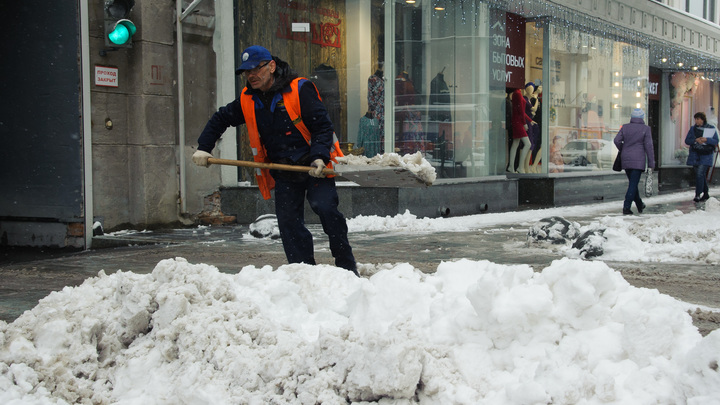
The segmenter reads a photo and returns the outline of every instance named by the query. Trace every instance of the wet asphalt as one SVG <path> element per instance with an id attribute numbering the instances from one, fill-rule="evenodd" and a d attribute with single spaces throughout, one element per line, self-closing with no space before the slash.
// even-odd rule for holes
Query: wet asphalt
<path id="1" fill-rule="evenodd" d="M 217 267 L 221 272 L 234 273 L 249 265 L 260 267 L 267 265 L 277 268 L 286 262 L 281 242 L 276 239 L 260 239 L 250 236 L 248 225 L 235 225 L 166 230 L 118 235 L 105 235 L 94 239 L 93 246 L 106 246 L 84 251 L 0 247 L 0 320 L 11 322 L 53 291 L 80 284 L 87 278 L 96 276 L 101 270 L 109 274 L 119 270 L 142 274 L 151 272 L 159 261 L 170 258 L 182 257 L 193 263 L 206 263 Z M 563 256 L 544 246 L 527 244 L 528 223 L 518 223 L 490 227 L 467 232 L 440 232 L 411 234 L 395 232 L 351 232 L 349 237 L 362 274 L 363 264 L 370 265 L 385 263 L 409 263 L 424 272 L 433 272 L 440 262 L 460 259 L 487 260 L 501 264 L 528 264 L 538 271 Z M 318 264 L 332 264 L 333 260 L 327 247 L 327 239 L 318 224 L 309 226 L 315 238 L 316 258 Z M 678 209 L 685 212 L 696 209 L 691 201 L 672 204 L 648 205 L 645 214 L 658 214 Z M 655 270 L 660 272 L 689 271 L 716 273 L 714 266 L 700 265 L 686 266 L 657 264 Z M 566 217 L 583 225 L 607 214 L 618 215 L 616 207 L 611 212 L 582 217 Z M 633 269 L 639 265 L 631 263 L 615 263 L 614 268 Z M 720 297 L 717 302 L 703 299 L 698 304 L 720 307 Z M 720 289 L 716 284 L 712 289 Z"/>

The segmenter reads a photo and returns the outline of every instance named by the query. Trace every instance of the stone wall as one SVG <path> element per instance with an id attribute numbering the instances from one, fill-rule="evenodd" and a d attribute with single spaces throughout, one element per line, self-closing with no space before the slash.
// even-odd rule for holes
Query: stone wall
<path id="1" fill-rule="evenodd" d="M 137 33 L 132 37 L 132 48 L 107 49 L 104 38 L 104 1 L 90 2 L 90 69 L 97 65 L 118 68 L 118 87 L 99 87 L 91 79 L 93 187 L 94 214 L 107 230 L 126 227 L 141 228 L 176 223 L 183 218 L 180 211 L 180 153 L 188 153 L 179 143 L 178 82 L 175 2 L 164 0 L 145 0 L 136 2 L 128 18 L 137 25 Z M 186 130 L 190 141 L 194 143 L 215 104 L 214 97 L 215 55 L 211 46 L 214 28 L 212 24 L 213 2 L 204 2 L 184 25 L 185 109 L 190 112 L 186 117 Z M 202 209 L 204 196 L 197 196 L 189 205 L 188 212 L 199 213 Z M 186 169 L 190 160 L 186 154 Z"/>

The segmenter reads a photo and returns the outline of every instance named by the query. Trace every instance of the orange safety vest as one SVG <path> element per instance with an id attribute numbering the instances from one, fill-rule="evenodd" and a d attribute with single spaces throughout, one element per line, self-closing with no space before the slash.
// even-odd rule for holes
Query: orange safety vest
<path id="1" fill-rule="evenodd" d="M 240 97 L 241 105 L 249 135 L 250 144 L 255 162 L 270 163 L 265 148 L 261 141 L 260 135 L 257 126 L 255 111 L 255 103 L 251 94 L 247 94 L 248 87 L 244 88 Z M 306 141 L 311 145 L 311 134 L 303 122 L 301 116 L 301 112 L 299 98 L 299 82 L 305 78 L 296 78 L 290 83 L 291 91 L 282 94 L 285 107 L 292 122 L 301 133 Z M 256 171 L 256 177 L 260 191 L 265 199 L 270 199 L 271 195 L 270 191 L 274 188 L 275 182 L 269 172 L 269 169 L 258 169 Z M 339 141 L 333 132 L 333 144 L 330 151 L 330 161 L 326 167 L 332 168 L 332 161 L 337 162 L 335 158 L 344 156 L 340 148 Z"/>

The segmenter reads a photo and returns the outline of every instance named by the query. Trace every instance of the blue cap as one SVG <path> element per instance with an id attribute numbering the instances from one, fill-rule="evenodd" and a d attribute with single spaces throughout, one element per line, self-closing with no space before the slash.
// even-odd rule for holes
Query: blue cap
<path id="1" fill-rule="evenodd" d="M 265 47 L 254 45 L 249 47 L 244 50 L 241 56 L 241 63 L 240 67 L 236 70 L 236 74 L 240 74 L 247 70 L 253 69 L 258 66 L 261 62 L 266 61 L 272 60 L 272 56 L 269 51 Z"/>
<path id="2" fill-rule="evenodd" d="M 639 118 L 644 119 L 645 115 L 644 111 L 638 107 L 631 112 L 631 118 Z"/>

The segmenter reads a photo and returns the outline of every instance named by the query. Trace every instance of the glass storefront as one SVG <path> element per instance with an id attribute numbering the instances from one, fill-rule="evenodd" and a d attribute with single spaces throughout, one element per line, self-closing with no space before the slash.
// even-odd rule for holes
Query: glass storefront
<path id="1" fill-rule="evenodd" d="M 685 137 L 689 130 L 694 124 L 694 114 L 698 112 L 705 112 L 709 123 L 717 127 L 720 84 L 715 80 L 705 73 L 697 72 L 674 72 L 663 75 L 668 84 L 670 96 L 666 108 L 670 111 L 665 111 L 662 126 L 660 164 L 664 167 L 685 166 L 689 150 L 688 145 L 684 144 Z"/>
<path id="2" fill-rule="evenodd" d="M 610 170 L 618 151 L 612 141 L 622 125 L 630 120 L 631 111 L 637 107 L 646 110 L 649 66 L 647 49 L 579 31 L 576 29 L 550 24 L 549 101 L 548 128 L 549 154 L 549 173 Z"/>
<path id="3" fill-rule="evenodd" d="M 461 2 L 443 1 L 410 3 L 406 1 L 395 2 L 392 32 L 393 87 L 394 115 L 385 118 L 393 124 L 384 133 L 395 141 L 385 144 L 399 154 L 421 152 L 436 168 L 439 178 L 475 177 L 502 174 L 505 168 L 504 98 L 505 94 L 505 35 L 504 31 L 505 13 L 478 0 Z"/>
<path id="4" fill-rule="evenodd" d="M 330 0 L 265 2 L 256 0 L 238 3 L 238 49 L 260 43 L 291 65 L 301 75 L 313 80 L 325 102 L 339 138 L 354 153 L 369 156 L 392 151 L 402 154 L 420 152 L 437 168 L 438 178 L 473 178 L 506 174 L 506 170 L 542 174 L 611 170 L 617 150 L 611 142 L 622 124 L 628 122 L 632 108 L 646 109 L 649 65 L 648 50 L 640 46 L 602 37 L 543 17 L 526 19 L 479 0 L 392 0 Z M 508 95 L 517 89 L 526 96 L 533 123 L 527 128 L 529 142 L 513 140 L 511 116 L 513 101 Z M 249 157 L 246 145 L 239 145 L 239 154 Z M 535 83 L 528 91 L 527 82 Z"/>

